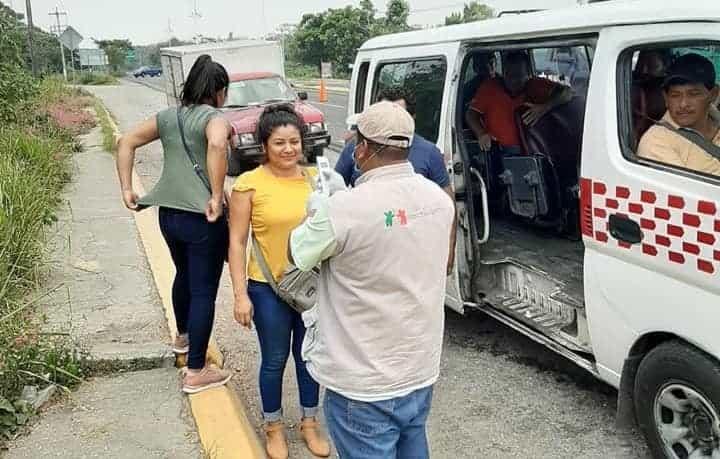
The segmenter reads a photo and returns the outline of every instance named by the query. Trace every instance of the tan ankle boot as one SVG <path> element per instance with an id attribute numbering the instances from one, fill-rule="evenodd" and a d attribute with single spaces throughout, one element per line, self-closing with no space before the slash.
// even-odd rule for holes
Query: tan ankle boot
<path id="1" fill-rule="evenodd" d="M 274 422 L 265 424 L 264 428 L 266 435 L 266 448 L 267 454 L 270 459 L 287 459 L 289 454 L 285 434 L 283 421 Z"/>
<path id="2" fill-rule="evenodd" d="M 303 418 L 300 424 L 300 432 L 310 452 L 316 456 L 321 457 L 328 457 L 330 454 L 330 446 L 328 441 L 320 431 L 319 422 L 314 418 Z"/>

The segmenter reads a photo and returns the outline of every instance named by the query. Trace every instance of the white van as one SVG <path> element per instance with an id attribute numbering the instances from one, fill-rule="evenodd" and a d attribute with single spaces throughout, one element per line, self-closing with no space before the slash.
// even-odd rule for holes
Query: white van
<path id="1" fill-rule="evenodd" d="M 691 52 L 707 57 L 720 74 L 720 3 L 716 0 L 634 0 L 592 4 L 374 38 L 359 48 L 352 76 L 348 116 L 362 111 L 387 86 L 405 86 L 417 97 L 416 132 L 441 147 L 454 183 L 459 220 L 456 268 L 448 287 L 447 306 L 461 313 L 470 308 L 480 310 L 568 358 L 619 390 L 618 421 L 637 421 L 657 458 L 720 457 L 720 177 L 644 159 L 636 155 L 639 139 L 666 111 L 658 80 L 671 60 Z M 524 152 L 507 156 L 479 151 L 477 140 L 466 124 L 466 111 L 478 84 L 472 61 L 493 55 L 500 76 L 504 58 L 512 51 L 524 51 L 535 74 L 572 88 L 573 100 L 549 112 L 533 128 L 517 123 Z M 650 55 L 656 55 L 653 79 L 643 73 Z"/>

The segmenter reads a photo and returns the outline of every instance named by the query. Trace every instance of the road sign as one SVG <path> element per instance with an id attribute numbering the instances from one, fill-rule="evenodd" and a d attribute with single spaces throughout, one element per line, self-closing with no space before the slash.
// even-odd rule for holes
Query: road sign
<path id="1" fill-rule="evenodd" d="M 83 36 L 78 33 L 72 26 L 68 26 L 60 36 L 59 39 L 64 46 L 72 51 L 78 48 L 79 45 L 83 39 Z"/>
<path id="2" fill-rule="evenodd" d="M 136 58 L 135 50 L 133 49 L 128 49 L 126 53 L 126 60 L 129 62 L 134 62 Z"/>

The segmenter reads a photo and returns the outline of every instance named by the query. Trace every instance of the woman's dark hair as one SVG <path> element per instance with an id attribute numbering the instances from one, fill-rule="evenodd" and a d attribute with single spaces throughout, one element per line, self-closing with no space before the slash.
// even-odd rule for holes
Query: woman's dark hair
<path id="1" fill-rule="evenodd" d="M 265 145 L 276 128 L 289 125 L 297 128 L 301 135 L 301 140 L 304 148 L 304 123 L 291 104 L 268 105 L 264 110 L 259 119 L 257 127 L 257 138 L 260 143 Z"/>
<path id="2" fill-rule="evenodd" d="M 182 106 L 196 105 L 206 103 L 210 100 L 214 102 L 217 93 L 222 90 L 226 90 L 229 86 L 229 76 L 225 68 L 220 64 L 216 62 L 208 55 L 202 55 L 197 58 L 190 71 L 184 84 L 181 94 Z"/>

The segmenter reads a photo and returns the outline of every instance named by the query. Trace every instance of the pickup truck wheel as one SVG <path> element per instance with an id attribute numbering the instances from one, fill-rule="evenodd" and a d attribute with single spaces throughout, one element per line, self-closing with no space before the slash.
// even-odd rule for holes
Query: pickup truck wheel
<path id="1" fill-rule="evenodd" d="M 638 423 L 650 447 L 654 457 L 673 459 L 703 458 L 720 459 L 720 363 L 702 351 L 677 341 L 671 341 L 660 345 L 648 353 L 639 366 L 634 389 L 634 400 Z"/>
<path id="2" fill-rule="evenodd" d="M 227 176 L 238 176 L 244 172 L 249 171 L 254 169 L 258 166 L 258 162 L 240 158 L 235 154 L 230 154 L 228 157 L 228 169 Z"/>

